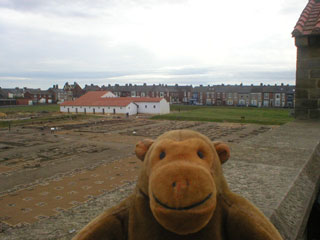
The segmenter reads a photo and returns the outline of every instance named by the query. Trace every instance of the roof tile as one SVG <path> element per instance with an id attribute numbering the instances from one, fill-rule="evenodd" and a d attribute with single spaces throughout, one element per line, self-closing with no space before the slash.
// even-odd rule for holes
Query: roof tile
<path id="1" fill-rule="evenodd" d="M 123 107 L 128 106 L 130 103 L 135 102 L 159 102 L 164 98 L 160 98 L 138 97 L 112 97 L 102 98 L 103 94 L 104 95 L 109 92 L 107 91 L 90 91 L 92 92 L 88 92 L 84 95 L 74 101 L 70 101 L 62 103 L 61 106 L 119 106 Z"/>
<path id="2" fill-rule="evenodd" d="M 312 35 L 320 35 L 320 1 L 318 0 L 309 0 L 308 4 L 307 5 L 303 11 L 292 33 L 293 38 L 294 37 Z"/>

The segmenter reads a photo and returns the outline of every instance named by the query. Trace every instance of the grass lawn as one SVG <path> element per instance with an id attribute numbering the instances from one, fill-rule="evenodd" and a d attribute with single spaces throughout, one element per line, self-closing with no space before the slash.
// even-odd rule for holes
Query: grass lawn
<path id="1" fill-rule="evenodd" d="M 51 104 L 49 105 L 45 105 L 23 106 L 16 106 L 0 107 L 0 113 L 6 113 L 8 120 L 5 119 L 0 120 L 0 128 L 18 125 L 33 124 L 44 124 L 50 122 L 55 122 L 69 120 L 78 120 L 92 118 L 98 118 L 101 116 L 88 114 L 89 115 L 81 114 L 59 114 L 60 109 L 58 104 Z M 13 116 L 19 116 L 20 119 L 13 120 L 9 120 Z M 32 116 L 31 118 L 30 113 Z"/>
<path id="2" fill-rule="evenodd" d="M 153 117 L 153 119 L 159 119 L 191 121 L 198 121 L 221 122 L 250 123 L 262 124 L 271 125 L 279 125 L 284 124 L 293 120 L 294 119 L 290 114 L 290 109 L 259 108 L 241 107 L 224 107 L 202 106 L 176 105 L 170 105 L 172 113 L 164 115 L 158 115 Z"/>
<path id="3" fill-rule="evenodd" d="M 21 112 L 25 113 L 28 112 L 32 113 L 43 112 L 59 112 L 59 105 L 55 104 L 50 104 L 46 105 L 22 106 L 12 106 L 0 107 L 0 112 L 6 113 L 7 115 L 16 113 Z"/>

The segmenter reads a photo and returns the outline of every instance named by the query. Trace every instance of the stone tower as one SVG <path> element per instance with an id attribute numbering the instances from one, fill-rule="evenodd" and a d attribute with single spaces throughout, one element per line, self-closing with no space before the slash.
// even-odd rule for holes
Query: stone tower
<path id="1" fill-rule="evenodd" d="M 297 48 L 297 60 L 296 83 L 295 106 L 295 117 L 299 119 L 320 119 L 320 0 L 310 0 L 303 11 L 291 35 L 295 38 L 295 44 Z"/>

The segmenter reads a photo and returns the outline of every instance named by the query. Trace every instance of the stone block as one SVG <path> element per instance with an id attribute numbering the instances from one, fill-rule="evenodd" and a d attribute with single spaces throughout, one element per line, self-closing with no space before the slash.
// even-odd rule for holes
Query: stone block
<path id="1" fill-rule="evenodd" d="M 318 78 L 316 79 L 320 78 L 320 69 L 315 69 L 317 70 L 311 70 L 310 74 L 310 78 Z"/>
<path id="2" fill-rule="evenodd" d="M 308 91 L 309 93 L 309 97 L 307 98 L 315 100 L 320 99 L 320 88 L 312 88 L 314 89 L 309 89 Z"/>
<path id="3" fill-rule="evenodd" d="M 309 118 L 312 119 L 320 119 L 320 110 L 318 109 L 310 109 L 309 112 Z"/>
<path id="4" fill-rule="evenodd" d="M 296 77 L 297 81 L 299 79 L 303 80 L 301 79 L 309 79 L 310 77 L 310 70 L 306 70 L 299 68 L 298 68 L 296 72 Z"/>
<path id="5" fill-rule="evenodd" d="M 309 55 L 311 58 L 315 58 L 320 57 L 320 48 L 318 47 L 314 47 L 316 48 L 310 48 L 308 49 Z"/>
<path id="6" fill-rule="evenodd" d="M 301 99 L 307 99 L 309 95 L 308 89 L 304 88 L 298 88 L 298 84 L 296 90 L 295 94 L 296 98 Z"/>
<path id="7" fill-rule="evenodd" d="M 303 60 L 309 58 L 310 58 L 308 48 L 301 47 L 297 49 L 297 59 L 299 60 Z"/>
<path id="8" fill-rule="evenodd" d="M 317 109 L 318 105 L 318 101 L 313 99 L 311 99 L 313 100 L 310 99 L 302 101 L 301 106 L 305 108 L 312 109 Z"/>
<path id="9" fill-rule="evenodd" d="M 295 45 L 300 48 L 301 47 L 307 47 L 309 45 L 308 42 L 308 38 L 304 36 L 300 37 L 296 37 L 295 40 Z"/>
<path id="10" fill-rule="evenodd" d="M 312 70 L 315 69 L 319 69 L 320 67 L 320 57 L 311 58 L 305 59 L 301 59 L 298 57 L 297 67 L 299 68 Z"/>
<path id="11" fill-rule="evenodd" d="M 312 47 L 314 48 L 308 47 L 310 48 L 298 48 L 297 54 L 297 58 L 299 59 L 303 59 L 304 60 L 310 58 L 315 58 L 320 57 L 320 48 L 318 47 Z"/>
<path id="12" fill-rule="evenodd" d="M 301 108 L 305 109 L 306 107 L 303 106 L 304 101 L 308 100 L 308 98 L 297 98 L 296 96 L 295 103 L 295 108 L 297 109 Z"/>
<path id="13" fill-rule="evenodd" d="M 296 82 L 296 89 L 303 88 L 315 88 L 316 86 L 316 84 L 317 80 L 315 79 L 297 79 Z"/>
<path id="14" fill-rule="evenodd" d="M 309 36 L 308 39 L 308 44 L 310 47 L 311 48 L 316 48 L 320 47 L 320 36 L 316 35 L 312 35 L 314 36 Z"/>
<path id="15" fill-rule="evenodd" d="M 295 111 L 295 113 L 294 114 L 296 119 L 300 119 L 302 120 L 307 119 L 309 118 L 308 109 L 302 108 L 297 108 L 296 106 Z"/>

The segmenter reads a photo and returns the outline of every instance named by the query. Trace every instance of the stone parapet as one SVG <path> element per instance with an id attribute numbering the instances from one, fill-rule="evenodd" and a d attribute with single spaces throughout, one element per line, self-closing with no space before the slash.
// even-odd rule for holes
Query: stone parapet
<path id="1" fill-rule="evenodd" d="M 304 36 L 302 37 L 296 37 L 296 46 L 298 47 L 297 54 L 297 63 L 296 84 L 295 107 L 295 117 L 298 119 L 320 119 L 320 52 L 320 36 Z"/>
<path id="2" fill-rule="evenodd" d="M 251 139 L 242 142 L 236 145 L 231 145 L 232 153 L 231 159 L 224 166 L 224 171 L 231 189 L 245 197 L 256 204 L 275 225 L 285 240 L 303 239 L 308 218 L 318 190 L 320 181 L 320 122 L 312 121 L 298 121 L 290 123 Z"/>

